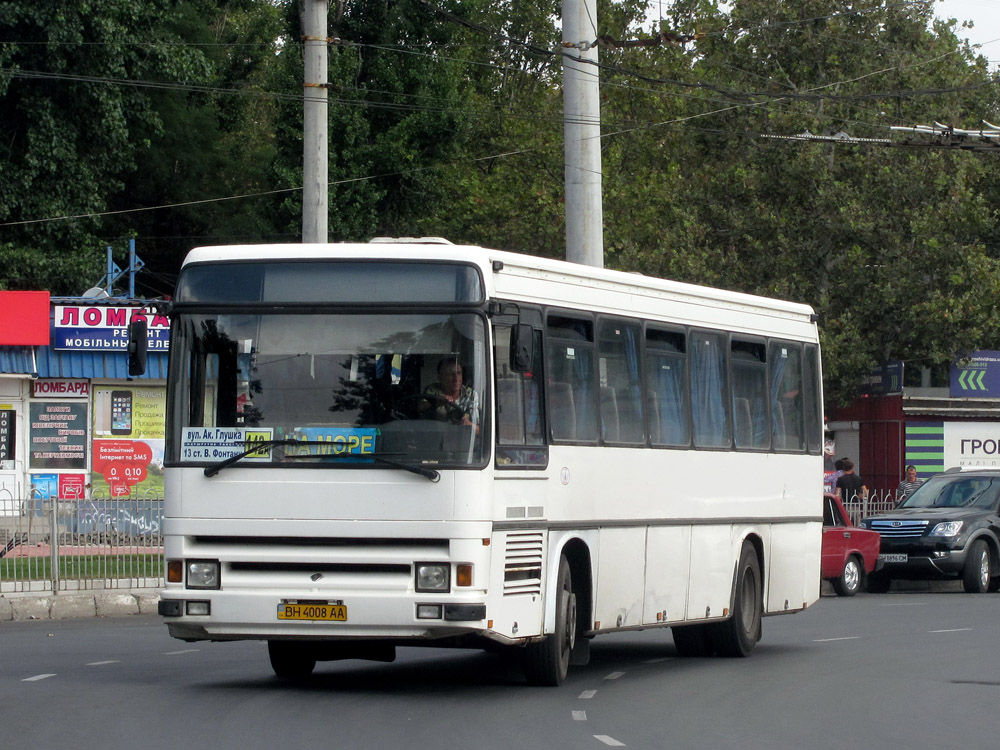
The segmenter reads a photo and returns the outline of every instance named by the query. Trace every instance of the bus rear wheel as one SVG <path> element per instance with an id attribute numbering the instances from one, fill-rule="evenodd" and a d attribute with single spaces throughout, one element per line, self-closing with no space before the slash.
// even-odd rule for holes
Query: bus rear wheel
<path id="1" fill-rule="evenodd" d="M 573 591 L 571 570 L 567 559 L 562 555 L 559 565 L 558 583 L 556 591 L 556 603 L 555 632 L 545 636 L 543 640 L 525 647 L 523 666 L 524 672 L 529 684 L 543 686 L 559 686 L 567 676 L 571 654 L 575 646 L 577 631 L 577 615 L 576 596 Z"/>
<path id="2" fill-rule="evenodd" d="M 675 626 L 671 627 L 671 631 L 676 650 L 681 657 L 706 657 L 714 655 L 716 648 L 713 638 L 712 626 L 705 624 L 695 625 Z"/>
<path id="3" fill-rule="evenodd" d="M 737 571 L 735 593 L 731 617 L 726 621 L 716 624 L 713 640 L 720 656 L 737 657 L 745 657 L 750 654 L 761 636 L 762 602 L 762 587 L 760 566 L 755 549 L 750 542 L 744 542 Z"/>
<path id="4" fill-rule="evenodd" d="M 316 660 L 309 644 L 293 641 L 273 641 L 268 641 L 268 653 L 271 666 L 276 676 L 283 679 L 295 680 L 309 677 L 315 668 Z"/>

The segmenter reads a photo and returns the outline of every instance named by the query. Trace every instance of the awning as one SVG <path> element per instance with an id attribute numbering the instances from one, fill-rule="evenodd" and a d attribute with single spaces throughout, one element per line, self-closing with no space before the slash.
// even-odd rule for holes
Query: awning
<path id="1" fill-rule="evenodd" d="M 978 398 L 959 398 L 903 397 L 902 408 L 905 415 L 912 416 L 958 417 L 995 420 L 1000 417 L 1000 399 Z"/>
<path id="2" fill-rule="evenodd" d="M 32 347 L 0 346 L 0 373 L 5 374 L 35 374 L 35 367 Z"/>
<path id="3" fill-rule="evenodd" d="M 123 352 L 96 352 L 55 350 L 49 347 L 37 347 L 37 376 L 43 378 L 75 378 L 98 379 L 166 379 L 168 354 L 150 352 L 147 357 L 147 365 L 146 374 L 139 376 L 128 375 L 127 355 Z"/>
<path id="4" fill-rule="evenodd" d="M 0 374 L 18 374 L 49 378 L 116 379 L 166 379 L 168 353 L 149 353 L 147 359 L 147 372 L 141 376 L 128 375 L 127 356 L 124 352 L 80 352 L 55 350 L 48 347 L 0 347 Z"/>

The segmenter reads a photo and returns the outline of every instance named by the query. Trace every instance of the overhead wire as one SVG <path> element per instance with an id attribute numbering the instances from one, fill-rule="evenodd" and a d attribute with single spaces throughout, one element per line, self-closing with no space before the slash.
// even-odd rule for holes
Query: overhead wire
<path id="1" fill-rule="evenodd" d="M 948 93 L 971 90 L 998 83 L 993 80 L 957 87 L 905 92 L 882 92 L 860 95 L 816 95 L 812 93 L 829 87 L 859 80 L 897 69 L 901 66 L 894 66 L 850 79 L 817 86 L 804 92 L 765 93 L 768 97 L 762 102 L 740 102 L 716 109 L 659 122 L 627 127 L 601 134 L 600 138 L 608 138 L 641 130 L 678 124 L 742 108 L 762 107 L 795 99 L 820 99 L 851 100 Z M 95 83 L 109 83 L 210 93 L 252 94 L 279 99 L 304 100 L 309 97 L 250 89 L 213 87 L 194 84 L 168 83 L 8 69 L 0 69 L 0 73 L 5 72 L 16 77 L 31 78 L 44 78 Z M 267 196 L 302 191 L 301 187 L 280 189 L 161 205 L 0 223 L 0 227 L 17 226 L 47 222 L 95 218 Z M 466 22 L 424 0 L 417 0 L 427 7 L 468 27 L 497 37 L 535 53 L 552 57 L 563 53 L 497 34 L 477 25 Z M 432 166 L 345 179 L 327 183 L 332 186 L 386 178 L 427 171 L 444 165 Z M 464 163 L 494 160 L 539 151 L 543 148 L 527 148 L 461 160 Z M 362 99 L 358 100 L 334 100 L 343 103 L 406 110 L 429 111 L 425 108 L 398 104 L 392 105 Z M 618 73 L 631 75 L 651 83 L 676 83 L 670 80 L 644 76 L 617 66 L 602 66 Z M 705 88 L 723 95 L 755 96 L 760 93 L 733 92 L 701 84 L 677 82 L 681 85 Z M 803 23 L 844 14 L 838 13 L 827 16 L 800 20 L 793 23 Z M 950 52 L 927 61 L 912 64 L 919 66 L 955 53 Z M 924 3 L 929 0 L 913 0 L 896 5 L 900 6 Z M 772 26 L 786 26 L 794 22 L 783 22 Z M 397 96 L 397 92 L 378 92 Z M 410 55 L 425 53 L 407 51 Z M 571 57 L 581 62 L 592 61 Z M 379 49 L 390 49 L 383 45 L 378 45 Z M 453 111 L 448 108 L 436 111 Z"/>

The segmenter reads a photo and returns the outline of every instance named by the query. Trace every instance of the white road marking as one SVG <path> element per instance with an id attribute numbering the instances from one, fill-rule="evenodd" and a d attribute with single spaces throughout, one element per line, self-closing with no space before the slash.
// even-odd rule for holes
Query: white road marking
<path id="1" fill-rule="evenodd" d="M 944 633 L 961 632 L 972 631 L 972 628 L 958 628 L 954 629 L 947 629 L 927 631 L 930 633 Z"/>
<path id="2" fill-rule="evenodd" d="M 169 652 L 165 652 L 164 656 L 165 655 L 176 655 L 180 654 L 193 653 L 198 651 L 200 649 L 186 649 L 184 650 L 175 651 Z"/>
<path id="3" fill-rule="evenodd" d="M 615 680 L 621 678 L 626 672 L 617 671 L 609 674 L 603 679 L 608 680 Z"/>
<path id="4" fill-rule="evenodd" d="M 87 663 L 86 666 L 98 666 L 112 664 L 116 663 L 120 663 L 120 660 L 105 660 L 107 661 L 102 661 Z"/>
<path id="5" fill-rule="evenodd" d="M 856 640 L 861 638 L 853 635 L 852 637 L 826 638 L 828 639 L 814 639 L 813 643 L 814 642 L 820 643 L 825 642 L 834 642 L 839 641 Z"/>
<path id="6" fill-rule="evenodd" d="M 594 735 L 595 738 L 606 745 L 611 746 L 618 746 L 623 747 L 627 745 L 609 736 L 605 735 Z"/>
<path id="7" fill-rule="evenodd" d="M 646 659 L 644 663 L 648 664 L 652 664 L 674 660 L 674 657 L 661 657 L 659 658 L 655 658 L 647 660 Z"/>
<path id="8" fill-rule="evenodd" d="M 572 711 L 572 717 L 574 721 L 587 721 L 586 711 Z"/>
<path id="9" fill-rule="evenodd" d="M 595 690 L 584 690 L 577 698 L 584 700 L 593 698 L 597 691 Z"/>
<path id="10" fill-rule="evenodd" d="M 50 677 L 57 676 L 53 673 L 49 674 L 41 674 L 31 677 L 23 679 L 22 681 L 29 682 L 42 680 Z"/>

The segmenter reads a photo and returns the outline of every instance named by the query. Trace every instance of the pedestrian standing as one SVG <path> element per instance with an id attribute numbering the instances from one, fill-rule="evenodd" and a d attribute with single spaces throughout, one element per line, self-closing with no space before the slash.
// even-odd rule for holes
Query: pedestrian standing
<path id="1" fill-rule="evenodd" d="M 856 503 L 860 500 L 865 500 L 868 496 L 868 489 L 861 477 L 854 472 L 854 462 L 847 457 L 842 460 L 843 475 L 837 479 L 835 493 L 843 503 Z"/>
<path id="2" fill-rule="evenodd" d="M 900 482 L 896 490 L 896 503 L 898 504 L 909 497 L 924 481 L 917 478 L 917 471 L 914 465 L 908 465 L 905 469 L 905 476 L 904 481 Z"/>

